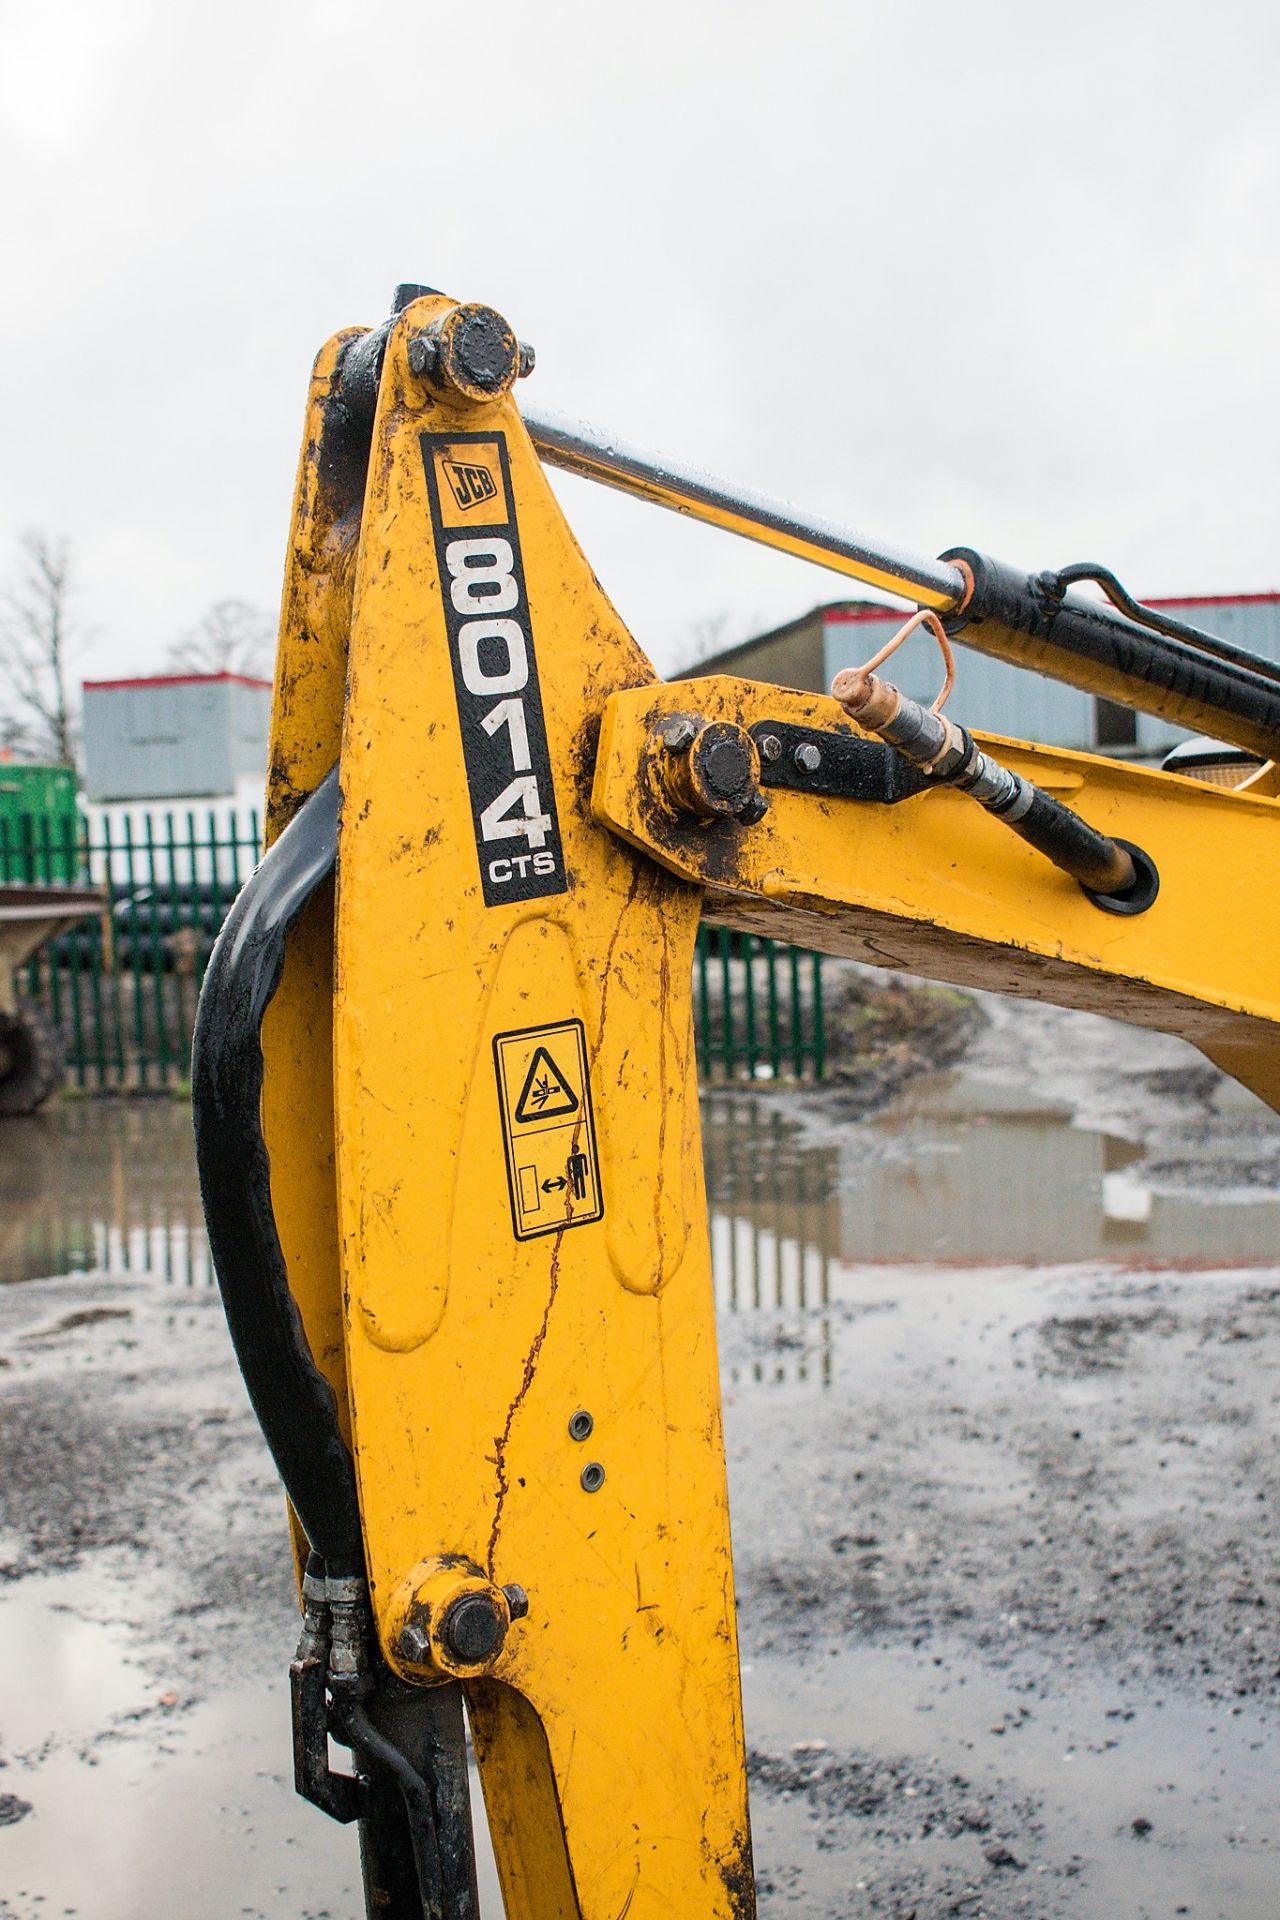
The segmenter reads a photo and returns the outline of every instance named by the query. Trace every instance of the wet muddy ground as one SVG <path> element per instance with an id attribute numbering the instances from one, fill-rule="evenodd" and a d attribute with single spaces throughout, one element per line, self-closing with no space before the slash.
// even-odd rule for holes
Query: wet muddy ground
<path id="1" fill-rule="evenodd" d="M 1280 1911 L 1278 1519 L 1274 1469 L 1280 1365 L 1280 1125 L 1176 1045 L 1074 1016 L 999 1003 L 961 1067 L 922 1079 L 871 1119 L 837 1114 L 837 1100 L 777 1092 L 710 1095 L 705 1120 L 735 1529 L 757 1865 L 763 1915 L 989 1916 L 991 1920 L 1273 1920 Z M 185 1111 L 175 1104 L 73 1104 L 0 1133 L 0 1301 L 0 1917 L 76 1914 L 102 1920 L 357 1918 L 360 1907 L 354 1839 L 293 1798 L 284 1673 L 296 1630 L 277 1488 L 235 1375 L 200 1233 Z"/>

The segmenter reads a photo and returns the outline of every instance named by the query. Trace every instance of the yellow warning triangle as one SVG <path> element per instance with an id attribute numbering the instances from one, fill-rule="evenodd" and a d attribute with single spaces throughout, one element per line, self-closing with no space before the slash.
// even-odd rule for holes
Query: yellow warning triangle
<path id="1" fill-rule="evenodd" d="M 536 1050 L 525 1078 L 514 1116 L 516 1124 L 572 1114 L 578 1110 L 579 1102 L 566 1077 L 545 1048 L 540 1045 Z"/>

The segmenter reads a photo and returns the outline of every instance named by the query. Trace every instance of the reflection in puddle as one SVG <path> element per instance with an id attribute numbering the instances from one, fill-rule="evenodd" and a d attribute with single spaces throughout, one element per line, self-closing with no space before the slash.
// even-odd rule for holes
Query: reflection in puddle
<path id="1" fill-rule="evenodd" d="M 157 1679 L 131 1648 L 126 1622 L 135 1605 L 128 1590 L 97 1584 L 90 1603 L 119 1613 L 113 1622 L 83 1617 L 83 1581 L 68 1575 L 34 1578 L 0 1594 L 0 1698 L 3 1702 L 3 1784 L 11 1802 L 0 1822 L 0 1917 L 24 1920 L 52 1911 L 93 1920 L 222 1920 L 226 1914 L 323 1916 L 364 1912 L 354 1832 L 319 1815 L 294 1792 L 289 1750 L 289 1701 L 281 1662 L 241 1685 L 202 1699 L 199 1673 Z M 482 1911 L 495 1920 L 503 1912 L 477 1778 L 471 1779 Z"/>
<path id="2" fill-rule="evenodd" d="M 806 1316 L 838 1299 L 849 1267 L 1040 1265 L 1094 1261 L 1189 1265 L 1248 1265 L 1269 1262 L 1280 1239 L 1280 1202 L 1271 1192 L 1163 1193 L 1144 1180 L 1144 1149 L 1133 1142 L 1070 1124 L 1064 1112 L 954 1072 L 918 1083 L 880 1116 L 826 1129 L 818 1140 L 771 1098 L 709 1093 L 703 1102 L 703 1131 L 717 1300 L 722 1313 Z M 0 1283 L 90 1269 L 152 1275 L 168 1285 L 206 1286 L 212 1277 L 196 1178 L 188 1107 L 178 1101 L 65 1101 L 33 1120 L 0 1122 Z M 758 1378 L 812 1378 L 814 1355 L 761 1363 Z M 830 1363 L 817 1356 L 817 1374 L 828 1378 Z"/>
<path id="3" fill-rule="evenodd" d="M 1052 1108 L 1002 1104 L 998 1089 L 973 1087 L 960 1075 L 945 1075 L 904 1097 L 882 1114 L 807 1145 L 797 1125 L 763 1101 L 713 1095 L 704 1100 L 703 1121 L 709 1195 L 714 1212 L 749 1222 L 756 1232 L 792 1235 L 804 1249 L 858 1264 L 1043 1265 L 1096 1260 L 1222 1266 L 1271 1262 L 1280 1236 L 1280 1200 L 1265 1190 L 1194 1193 L 1157 1193 L 1143 1178 L 1144 1149 L 1133 1142 L 1077 1126 Z M 729 1308 L 776 1303 L 755 1300 L 725 1282 L 719 1298 Z"/>
<path id="4" fill-rule="evenodd" d="M 350 1833 L 316 1818 L 294 1795 L 287 1768 L 288 1706 L 278 1677 L 189 1706 L 130 1659 L 123 1631 L 83 1619 L 74 1610 L 74 1578 L 38 1580 L 0 1598 L 0 1676 L 5 1704 L 6 1781 L 27 1810 L 2 1832 L 4 1869 L 0 1914 L 23 1917 L 52 1912 L 105 1920 L 279 1912 L 354 1912 L 360 1876 Z M 299 1905 L 281 1906 L 278 1895 L 286 1878 Z"/>
<path id="5" fill-rule="evenodd" d="M 818 1138 L 767 1097 L 709 1094 L 703 1101 L 703 1131 L 717 1300 L 721 1313 L 760 1315 L 759 1338 L 730 1344 L 726 1368 L 727 1384 L 830 1383 L 833 1369 L 830 1308 L 855 1312 L 880 1299 L 891 1267 L 897 1292 L 907 1270 L 1106 1264 L 1196 1267 L 1271 1265 L 1280 1239 L 1280 1200 L 1264 1188 L 1178 1193 L 1156 1192 L 1145 1176 L 1146 1150 L 1132 1141 L 1071 1124 L 1063 1110 L 1030 1101 L 1022 1090 L 980 1085 L 955 1072 L 921 1083 L 872 1120 L 825 1126 Z"/>
<path id="6" fill-rule="evenodd" d="M 153 1275 L 168 1285 L 206 1286 L 212 1277 L 195 1168 L 189 1106 L 174 1100 L 140 1100 L 65 1101 L 30 1119 L 0 1121 L 0 1283 L 42 1278 L 83 1270 Z"/>
<path id="7" fill-rule="evenodd" d="M 29 1768 L 65 1742 L 79 1748 L 107 1723 L 137 1710 L 143 1694 L 141 1675 L 127 1664 L 124 1636 L 118 1626 L 81 1616 L 70 1601 L 70 1582 L 55 1576 L 29 1578 L 4 1596 L 0 1672 L 3 1676 L 5 1756 Z"/>
<path id="8" fill-rule="evenodd" d="M 835 1183 L 836 1155 L 831 1148 L 802 1148 L 797 1127 L 768 1103 L 709 1097 L 703 1103 L 704 1153 L 710 1209 L 710 1235 L 718 1312 L 769 1316 L 759 1350 L 745 1360 L 726 1357 L 726 1385 L 830 1382 L 832 1366 L 830 1321 L 823 1310 L 830 1305 L 832 1272 L 839 1249 L 839 1206 Z"/>

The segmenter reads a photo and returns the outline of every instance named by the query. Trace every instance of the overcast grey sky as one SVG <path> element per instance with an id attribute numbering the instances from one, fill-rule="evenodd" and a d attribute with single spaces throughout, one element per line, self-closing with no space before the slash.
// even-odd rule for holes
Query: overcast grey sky
<path id="1" fill-rule="evenodd" d="M 1273 3 L 1056 5 L 662 0 L 614 7 L 572 0 L 353 5 L 132 0 L 0 0 L 0 252 L 4 275 L 0 553 L 33 526 L 74 540 L 95 640 L 80 664 L 90 674 L 154 670 L 167 642 L 223 595 L 276 605 L 308 364 L 336 328 L 381 319 L 396 280 L 417 278 L 498 307 L 539 351 L 530 397 L 931 553 L 961 539 L 1028 566 L 1099 557 L 1143 594 L 1280 587 L 1276 431 L 1280 385 L 1280 11 Z M 660 669 L 687 655 L 696 623 L 726 616 L 726 640 L 851 590 L 835 577 L 568 480 L 556 483 L 594 568 Z"/>

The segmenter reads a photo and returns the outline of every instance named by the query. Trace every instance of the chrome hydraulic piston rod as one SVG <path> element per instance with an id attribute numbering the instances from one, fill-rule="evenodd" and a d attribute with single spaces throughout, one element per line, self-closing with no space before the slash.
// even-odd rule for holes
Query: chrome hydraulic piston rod
<path id="1" fill-rule="evenodd" d="M 1142 623 L 1068 588 L 1069 578 L 1113 579 L 1104 568 L 1026 574 L 965 547 L 931 560 L 774 499 L 626 444 L 590 425 L 525 407 L 525 423 L 543 462 L 831 569 L 940 613 L 950 634 L 963 644 L 1200 733 L 1210 734 L 1267 760 L 1280 755 L 1280 682 L 1275 665 L 1127 601 L 1144 619 Z"/>
<path id="2" fill-rule="evenodd" d="M 776 548 L 937 611 L 950 611 L 963 601 L 968 584 L 966 573 L 951 563 L 909 553 L 866 534 L 806 513 L 796 506 L 630 446 L 584 422 L 522 406 L 525 423 L 543 462 Z"/>

